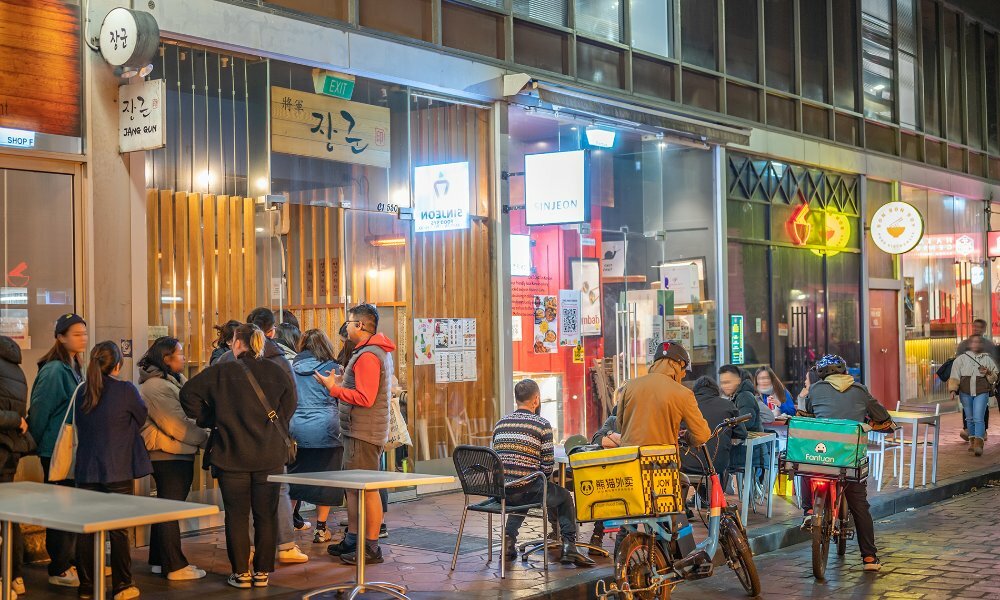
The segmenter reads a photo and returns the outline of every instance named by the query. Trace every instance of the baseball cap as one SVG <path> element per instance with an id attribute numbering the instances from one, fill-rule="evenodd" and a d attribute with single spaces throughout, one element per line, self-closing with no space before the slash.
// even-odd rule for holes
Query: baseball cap
<path id="1" fill-rule="evenodd" d="M 681 344 L 675 341 L 665 341 L 658 344 L 653 359 L 654 363 L 662 359 L 670 359 L 679 362 L 683 362 L 686 366 L 690 366 L 691 362 L 689 353 Z"/>
<path id="2" fill-rule="evenodd" d="M 75 313 L 68 313 L 59 317 L 56 323 L 54 331 L 54 335 L 57 336 L 65 334 L 69 328 L 78 323 L 86 326 L 86 323 L 84 319 Z"/>

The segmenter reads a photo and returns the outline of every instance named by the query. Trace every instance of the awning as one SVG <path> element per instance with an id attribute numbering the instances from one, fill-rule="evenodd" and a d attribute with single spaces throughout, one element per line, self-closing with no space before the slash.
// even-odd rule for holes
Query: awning
<path id="1" fill-rule="evenodd" d="M 637 104 L 630 104 L 611 98 L 594 95 L 562 86 L 532 79 L 519 93 L 507 97 L 511 102 L 528 106 L 540 106 L 549 105 L 553 108 L 563 109 L 593 117 L 671 133 L 694 141 L 715 144 L 726 144 L 749 145 L 751 129 L 736 127 Z"/>

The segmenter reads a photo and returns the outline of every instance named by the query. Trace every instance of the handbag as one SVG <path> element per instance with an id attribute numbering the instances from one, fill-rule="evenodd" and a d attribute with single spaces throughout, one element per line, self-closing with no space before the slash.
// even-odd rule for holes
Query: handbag
<path id="1" fill-rule="evenodd" d="M 940 381 L 946 383 L 950 378 L 953 364 L 955 360 L 955 356 L 947 360 L 937 369 L 936 374 Z"/>
<path id="2" fill-rule="evenodd" d="M 86 382 L 81 382 L 71 396 L 69 404 L 63 418 L 50 461 L 49 482 L 63 481 L 71 478 L 75 467 L 75 459 L 78 442 L 74 423 L 68 423 L 69 414 L 74 410 L 77 395 Z"/>
<path id="3" fill-rule="evenodd" d="M 286 447 L 286 464 L 292 463 L 296 460 L 298 446 L 296 441 L 292 439 L 284 425 L 278 420 L 278 416 L 275 410 L 271 409 L 260 386 L 251 371 L 242 360 L 237 362 L 244 371 L 253 389 L 270 422 L 274 424 L 278 429 L 281 434 Z"/>
<path id="4" fill-rule="evenodd" d="M 412 441 L 407 426 L 406 422 L 402 415 L 399 396 L 392 395 L 389 404 L 389 433 L 387 442 L 385 448 L 389 450 L 397 448 L 401 446 L 412 446 Z"/>
<path id="5" fill-rule="evenodd" d="M 997 398 L 1000 398 L 1000 376 L 983 365 L 970 354 L 967 355 L 981 368 L 987 368 L 987 373 L 985 377 L 989 387 L 989 396 Z"/>

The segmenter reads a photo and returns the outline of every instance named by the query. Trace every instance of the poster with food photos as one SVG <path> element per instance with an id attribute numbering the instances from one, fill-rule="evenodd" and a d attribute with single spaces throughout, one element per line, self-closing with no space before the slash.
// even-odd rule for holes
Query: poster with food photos
<path id="1" fill-rule="evenodd" d="M 555 295 L 535 295 L 533 299 L 534 321 L 534 336 L 533 353 L 540 354 L 557 353 L 559 328 L 558 319 L 558 301 Z"/>

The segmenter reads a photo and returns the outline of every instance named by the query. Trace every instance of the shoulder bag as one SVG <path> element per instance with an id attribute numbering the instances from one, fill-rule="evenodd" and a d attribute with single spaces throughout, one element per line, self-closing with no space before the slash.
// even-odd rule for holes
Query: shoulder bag
<path id="1" fill-rule="evenodd" d="M 50 461 L 49 478 L 50 482 L 63 481 L 72 478 L 75 466 L 75 458 L 78 442 L 76 434 L 75 423 L 68 423 L 68 417 L 74 409 L 77 395 L 86 383 L 82 381 L 74 391 L 71 396 L 68 407 L 64 415 Z"/>
<path id="2" fill-rule="evenodd" d="M 264 394 L 252 372 L 243 361 L 237 359 L 236 361 L 244 371 L 256 395 L 270 422 L 274 424 L 281 434 L 285 444 L 287 453 L 286 464 L 290 464 L 295 461 L 297 454 L 297 442 L 292 438 L 284 425 L 279 421 L 276 411 L 271 408 L 266 399 Z"/>

